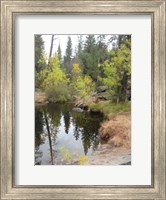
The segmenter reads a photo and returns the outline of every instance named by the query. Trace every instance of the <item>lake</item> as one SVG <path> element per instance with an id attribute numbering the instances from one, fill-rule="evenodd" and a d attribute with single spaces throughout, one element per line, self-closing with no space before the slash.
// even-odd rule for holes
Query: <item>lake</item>
<path id="1" fill-rule="evenodd" d="M 103 117 L 100 113 L 96 114 L 86 111 L 79 113 L 72 111 L 74 105 L 70 103 L 63 103 L 49 104 L 44 105 L 37 105 L 35 108 L 35 165 L 71 165 L 80 164 L 86 161 L 87 156 L 91 155 L 96 149 L 100 143 L 104 143 L 100 139 L 98 134 L 98 130 L 103 119 Z"/>

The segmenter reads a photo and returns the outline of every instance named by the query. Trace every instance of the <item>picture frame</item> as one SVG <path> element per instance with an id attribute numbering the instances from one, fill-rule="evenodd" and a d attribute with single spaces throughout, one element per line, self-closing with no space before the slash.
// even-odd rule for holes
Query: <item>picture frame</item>
<path id="1" fill-rule="evenodd" d="M 1 74 L 1 132 L 1 142 L 0 146 L 1 150 L 1 159 L 0 163 L 1 173 L 1 199 L 141 199 L 162 200 L 166 199 L 165 183 L 166 179 L 165 144 L 165 135 L 166 131 L 165 94 L 166 94 L 165 87 L 166 84 L 165 79 L 166 72 L 165 63 L 165 6 L 165 0 L 145 0 L 139 1 L 133 0 L 129 1 L 125 0 L 110 1 L 66 1 L 65 0 L 59 1 L 33 1 L 29 0 L 25 1 L 13 1 L 11 0 L 7 1 L 1 0 Z M 101 185 L 93 186 L 86 185 L 68 186 L 55 186 L 51 185 L 39 186 L 17 186 L 14 184 L 15 176 L 15 161 L 14 157 L 15 153 L 15 92 L 15 80 L 14 76 L 15 70 L 15 50 L 14 32 L 15 28 L 14 24 L 16 15 L 29 15 L 33 14 L 38 15 L 67 14 L 71 15 L 78 14 L 84 15 L 89 14 L 102 15 L 100 14 L 109 15 L 135 14 L 138 15 L 147 14 L 151 16 L 152 24 L 152 108 L 152 165 L 152 184 L 149 186 L 115 186 L 109 185 L 105 186 Z"/>

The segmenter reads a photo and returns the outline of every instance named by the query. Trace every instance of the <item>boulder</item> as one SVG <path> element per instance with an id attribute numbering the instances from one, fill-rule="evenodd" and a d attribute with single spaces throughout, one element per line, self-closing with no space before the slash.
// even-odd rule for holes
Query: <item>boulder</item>
<path id="1" fill-rule="evenodd" d="M 76 107 L 72 109 L 72 111 L 80 113 L 83 112 L 83 109 Z"/>
<path id="2" fill-rule="evenodd" d="M 99 86 L 97 89 L 97 93 L 105 92 L 108 88 L 107 86 Z"/>
<path id="3" fill-rule="evenodd" d="M 84 108 L 84 104 L 82 103 L 80 103 L 76 106 L 79 108 L 83 109 Z"/>
<path id="4" fill-rule="evenodd" d="M 102 113 L 101 110 L 95 109 L 90 109 L 90 112 L 94 114 L 101 114 Z"/>
<path id="5" fill-rule="evenodd" d="M 101 93 L 98 93 L 98 98 L 101 100 L 111 100 L 112 98 L 113 97 L 109 94 L 111 93 L 105 92 Z"/>
<path id="6" fill-rule="evenodd" d="M 88 110 L 88 106 L 84 104 L 81 102 L 80 103 L 76 103 L 75 106 L 76 108 L 80 108 L 84 110 Z"/>
<path id="7" fill-rule="evenodd" d="M 87 111 L 88 111 L 89 107 L 86 105 L 84 105 L 83 109 Z"/>
<path id="8" fill-rule="evenodd" d="M 109 100 L 106 98 L 108 97 L 102 96 L 97 97 L 101 100 Z"/>

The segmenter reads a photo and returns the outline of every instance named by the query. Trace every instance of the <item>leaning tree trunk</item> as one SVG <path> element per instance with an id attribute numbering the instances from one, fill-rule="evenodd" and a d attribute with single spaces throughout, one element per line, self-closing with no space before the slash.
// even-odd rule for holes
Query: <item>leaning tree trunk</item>
<path id="1" fill-rule="evenodd" d="M 51 58 L 52 54 L 53 47 L 54 35 L 52 35 L 51 44 L 50 49 L 49 58 Z"/>
<path id="2" fill-rule="evenodd" d="M 51 164 L 53 165 L 54 163 L 53 154 L 52 143 L 50 130 L 48 121 L 46 112 L 44 109 L 44 116 L 47 130 L 48 134 L 48 138 L 49 142 L 50 150 Z"/>

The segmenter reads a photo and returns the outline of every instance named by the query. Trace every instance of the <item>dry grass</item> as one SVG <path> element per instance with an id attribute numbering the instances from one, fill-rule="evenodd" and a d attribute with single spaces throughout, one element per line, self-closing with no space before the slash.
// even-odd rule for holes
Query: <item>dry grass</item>
<path id="1" fill-rule="evenodd" d="M 118 146 L 130 147 L 131 145 L 131 117 L 130 113 L 124 113 L 126 114 L 120 113 L 119 114 L 102 123 L 100 129 L 99 128 L 99 133 L 101 137 L 101 138 L 105 138 L 108 139 L 108 144 L 110 144 L 113 146 L 120 147 Z"/>

